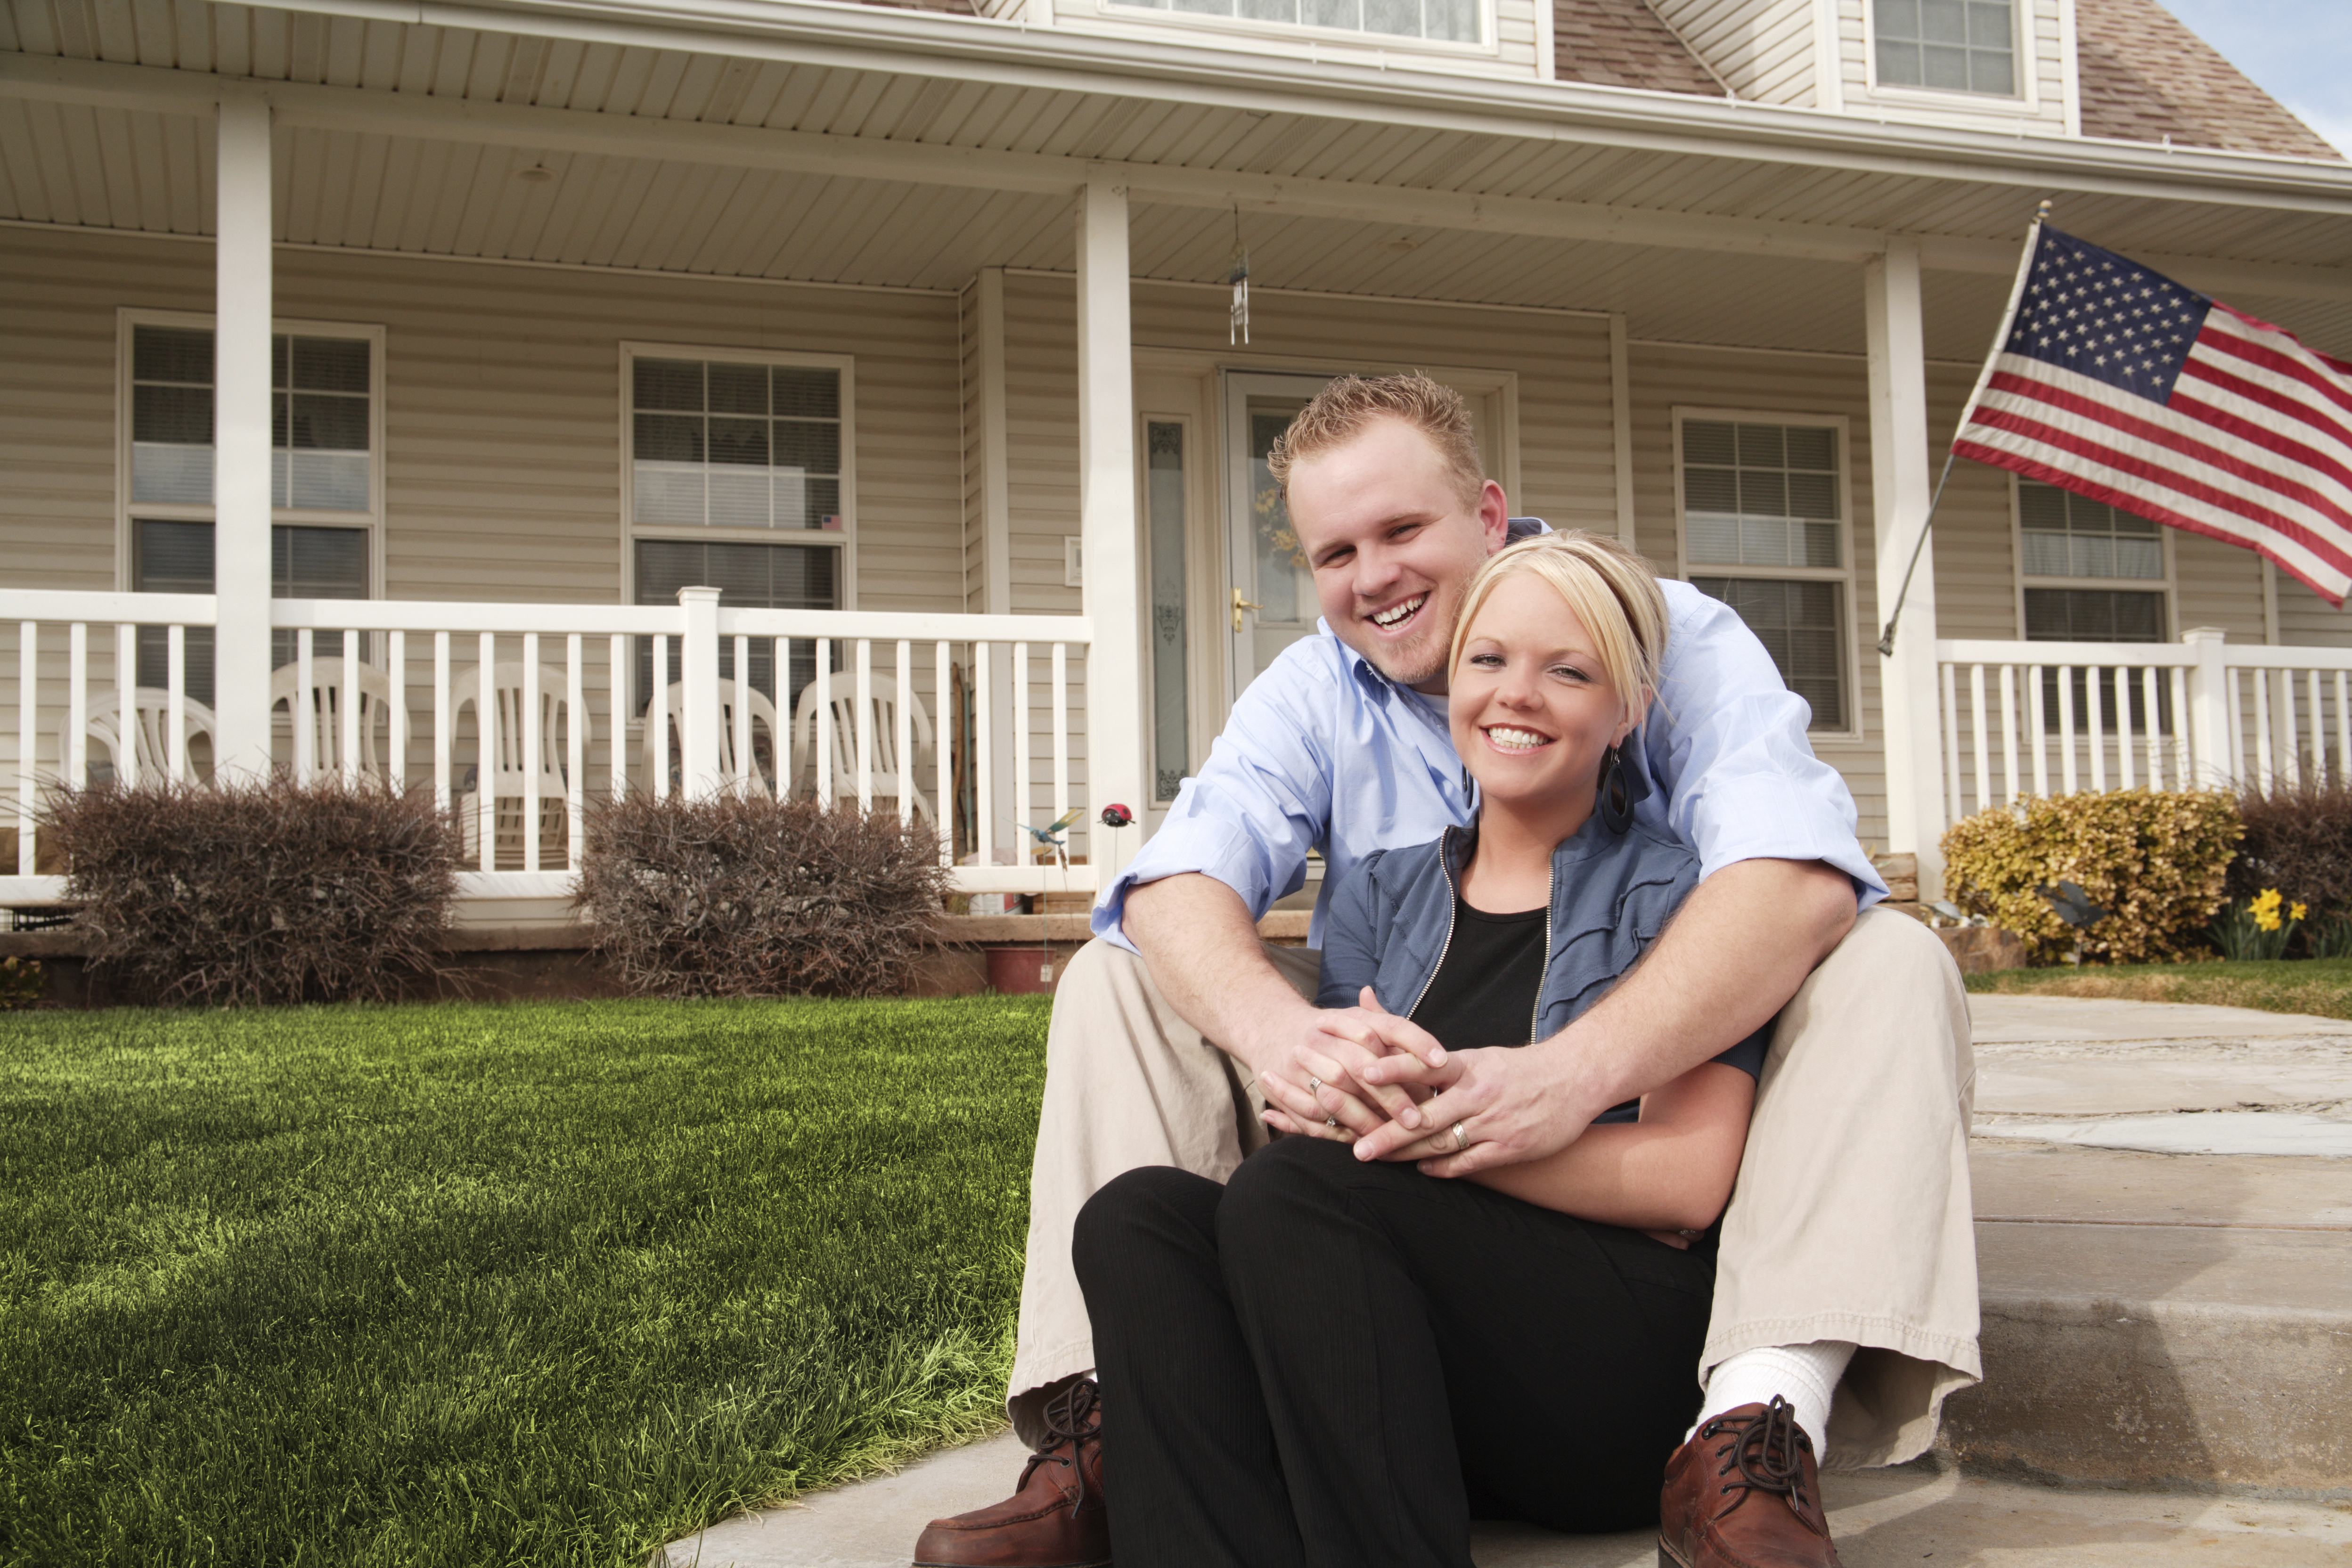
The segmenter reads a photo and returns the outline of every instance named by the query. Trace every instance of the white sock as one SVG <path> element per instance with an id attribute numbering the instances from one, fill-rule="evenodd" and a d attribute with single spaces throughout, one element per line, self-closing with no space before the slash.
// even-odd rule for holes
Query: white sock
<path id="1" fill-rule="evenodd" d="M 1716 1366 L 1708 1382 L 1702 1411 L 1685 1441 L 1710 1418 L 1749 1404 L 1767 1404 L 1778 1394 L 1793 1408 L 1796 1420 L 1811 1438 L 1816 1461 L 1825 1459 L 1827 1423 L 1834 1390 L 1857 1346 L 1850 1342 L 1824 1342 L 1758 1349 L 1738 1353 Z"/>

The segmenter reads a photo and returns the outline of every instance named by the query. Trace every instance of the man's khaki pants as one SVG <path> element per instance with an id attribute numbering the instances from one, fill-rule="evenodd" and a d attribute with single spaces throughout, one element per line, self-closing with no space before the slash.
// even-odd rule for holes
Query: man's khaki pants
<path id="1" fill-rule="evenodd" d="M 1836 1394 L 1827 1446 L 1832 1468 L 1898 1464 L 1931 1447 L 1943 1398 L 1979 1379 L 1977 1280 L 1966 1141 L 1975 1079 L 1965 998 L 1956 968 L 1937 938 L 1907 915 L 1868 910 L 1783 1010 L 1761 1078 L 1745 1154 L 1723 1229 L 1711 1324 L 1697 1376 L 1743 1350 L 1835 1340 L 1861 1346 Z M 1021 1436 L 1034 1445 L 1043 1430 L 1038 1391 L 1095 1365 L 1090 1324 L 1070 1258 L 1073 1222 L 1083 1203 L 1112 1177 L 1135 1167 L 1167 1164 L 1223 1181 L 1268 1135 L 1258 1115 L 1265 1102 L 1241 1066 L 1177 1016 L 1133 953 L 1097 940 L 1073 958 L 1054 1005 L 1010 1410 Z M 1304 996 L 1315 994 L 1318 953 L 1269 946 L 1266 956 Z"/>

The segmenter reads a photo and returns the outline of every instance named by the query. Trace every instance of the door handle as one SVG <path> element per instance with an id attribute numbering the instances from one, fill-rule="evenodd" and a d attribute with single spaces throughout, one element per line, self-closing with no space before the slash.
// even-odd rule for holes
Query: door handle
<path id="1" fill-rule="evenodd" d="M 1232 607 L 1233 629 L 1237 634 L 1244 630 L 1243 614 L 1244 610 L 1257 610 L 1262 606 L 1244 598 L 1239 588 L 1232 590 Z"/>

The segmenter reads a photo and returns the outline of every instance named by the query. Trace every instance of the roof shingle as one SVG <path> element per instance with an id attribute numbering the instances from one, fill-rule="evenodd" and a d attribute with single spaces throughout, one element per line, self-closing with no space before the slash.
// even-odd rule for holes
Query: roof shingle
<path id="1" fill-rule="evenodd" d="M 1554 0 L 1556 75 L 1559 79 L 1721 98 L 1726 91 L 1672 29 L 1642 0 Z"/>
<path id="2" fill-rule="evenodd" d="M 2085 135 L 2182 145 L 2342 161 L 2342 155 L 2302 123 L 2155 0 L 2077 0 L 2083 130 Z"/>

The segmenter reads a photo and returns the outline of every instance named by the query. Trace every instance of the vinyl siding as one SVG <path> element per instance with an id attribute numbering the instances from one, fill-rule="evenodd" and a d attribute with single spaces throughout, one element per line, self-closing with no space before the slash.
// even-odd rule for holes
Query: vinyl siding
<path id="1" fill-rule="evenodd" d="M 1810 106 L 1814 100 L 1813 0 L 1654 0 L 1654 8 L 1698 56 L 1745 100 Z"/>

